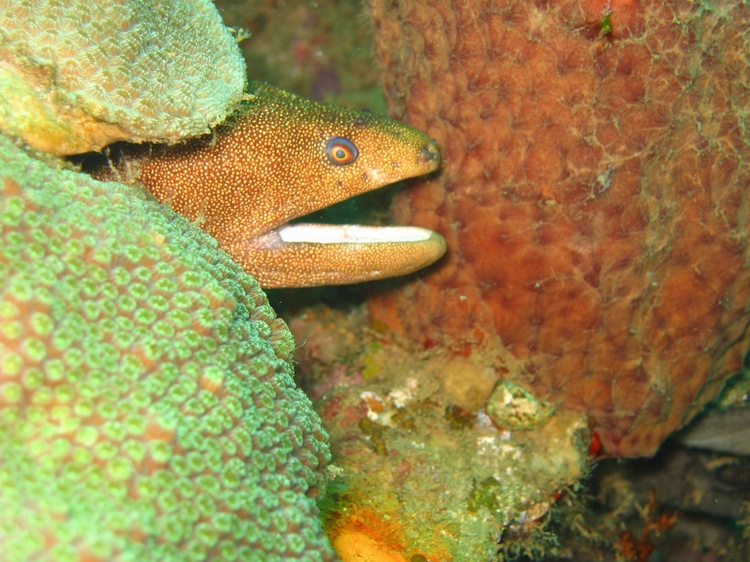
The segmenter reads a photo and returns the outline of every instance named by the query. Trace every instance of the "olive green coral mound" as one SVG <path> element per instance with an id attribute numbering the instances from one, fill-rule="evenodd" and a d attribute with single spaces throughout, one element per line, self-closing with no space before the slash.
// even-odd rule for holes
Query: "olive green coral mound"
<path id="1" fill-rule="evenodd" d="M 135 0 L 124 2 L 109 0 L 5 0 L 0 3 L 0 130 L 20 137 L 36 148 L 59 154 L 73 154 L 97 149 L 116 140 L 173 140 L 208 132 L 210 126 L 222 121 L 234 103 L 241 99 L 246 77 L 245 65 L 234 37 L 228 32 L 211 0 Z"/>
<path id="2" fill-rule="evenodd" d="M 33 159 L 0 136 L 0 545 L 0 560 L 87 560 L 327 560 L 334 556 L 322 532 L 313 496 L 324 484 L 321 470 L 329 457 L 327 438 L 306 396 L 294 386 L 289 358 L 294 343 L 284 323 L 276 318 L 256 282 L 243 273 L 196 228 L 132 189 L 118 184 L 103 184 L 69 171 L 57 170 Z"/>

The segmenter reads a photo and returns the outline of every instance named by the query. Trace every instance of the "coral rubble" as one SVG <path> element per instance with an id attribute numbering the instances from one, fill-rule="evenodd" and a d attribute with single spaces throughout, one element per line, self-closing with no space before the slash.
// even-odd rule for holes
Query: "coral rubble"
<path id="1" fill-rule="evenodd" d="M 538 414 L 533 425 L 527 408 L 513 422 L 515 427 L 499 426 L 485 412 L 476 413 L 479 386 L 492 386 L 493 371 L 434 350 L 416 355 L 375 332 L 361 335 L 362 311 L 347 315 L 328 310 L 312 309 L 291 321 L 291 329 L 306 342 L 294 355 L 301 363 L 301 385 L 308 391 L 331 438 L 333 480 L 322 508 L 325 526 L 335 548 L 344 561 L 367 560 L 448 562 L 503 559 L 498 551 L 552 555 L 557 539 L 546 529 L 556 500 L 588 472 L 588 431 L 581 415 L 569 412 L 548 418 Z M 534 430 L 517 429 L 519 419 Z M 527 397 L 516 394 L 515 403 Z"/>
<path id="2" fill-rule="evenodd" d="M 378 55 L 385 72 L 385 91 L 395 113 L 434 137 L 442 147 L 445 164 L 441 177 L 403 193 L 394 210 L 399 221 L 438 230 L 448 242 L 450 256 L 425 278 L 371 300 L 373 318 L 422 345 L 496 352 L 507 378 L 563 409 L 587 413 L 609 455 L 652 455 L 666 436 L 694 416 L 740 366 L 749 341 L 747 305 L 750 300 L 750 176 L 747 121 L 750 104 L 750 19 L 744 7 L 736 2 L 580 1 L 494 3 L 486 0 L 424 2 L 371 0 Z"/>

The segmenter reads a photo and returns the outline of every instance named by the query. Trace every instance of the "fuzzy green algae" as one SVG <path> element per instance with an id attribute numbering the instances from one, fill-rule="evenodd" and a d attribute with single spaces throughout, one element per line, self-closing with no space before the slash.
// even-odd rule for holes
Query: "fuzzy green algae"
<path id="1" fill-rule="evenodd" d="M 238 269 L 207 235 L 137 191 L 115 183 L 103 184 L 34 159 L 0 136 L 0 522 L 0 561 L 69 560 L 327 560 L 335 558 L 322 532 L 314 497 L 325 485 L 322 470 L 329 457 L 327 437 L 307 398 L 294 385 L 289 357 L 294 344 L 284 323 L 276 318 L 255 281 Z"/>
<path id="2" fill-rule="evenodd" d="M 456 357 L 442 350 L 417 351 L 377 328 L 361 330 L 367 312 L 358 308 L 348 312 L 309 308 L 291 320 L 292 331 L 307 343 L 296 351 L 300 375 L 330 435 L 333 464 L 330 471 L 335 478 L 322 505 L 326 530 L 342 560 L 385 560 L 445 562 L 508 561 L 523 557 L 542 561 L 563 553 L 556 548 L 560 522 L 578 509 L 577 484 L 592 469 L 588 453 L 590 437 L 584 417 L 570 412 L 547 415 L 551 407 L 522 388 L 497 379 L 499 370 L 514 367 L 512 361 L 502 364 L 490 356 Z"/>

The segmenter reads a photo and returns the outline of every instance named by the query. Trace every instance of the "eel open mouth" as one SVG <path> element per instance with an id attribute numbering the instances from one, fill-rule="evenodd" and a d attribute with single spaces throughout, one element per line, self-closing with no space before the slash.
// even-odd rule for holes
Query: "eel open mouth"
<path id="1" fill-rule="evenodd" d="M 251 240 L 234 244 L 226 250 L 233 256 L 240 255 L 243 262 L 253 264 L 251 273 L 264 288 L 290 287 L 290 278 L 295 286 L 300 286 L 300 280 L 304 280 L 304 286 L 348 284 L 404 275 L 418 270 L 438 260 L 446 252 L 446 243 L 442 236 L 431 230 L 419 227 L 378 227 L 355 225 L 334 225 L 303 223 L 282 226 Z"/>

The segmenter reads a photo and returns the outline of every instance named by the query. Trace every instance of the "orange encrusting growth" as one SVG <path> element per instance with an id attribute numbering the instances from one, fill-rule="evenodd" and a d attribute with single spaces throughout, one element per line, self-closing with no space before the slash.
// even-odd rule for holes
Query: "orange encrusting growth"
<path id="1" fill-rule="evenodd" d="M 448 556 L 441 554 L 429 554 L 415 553 L 407 546 L 396 514 L 392 514 L 393 520 L 371 509 L 351 507 L 346 513 L 339 513 L 327 533 L 335 550 L 343 562 L 407 562 L 411 560 L 423 560 L 429 562 L 439 562 L 450 560 Z"/>
<path id="2" fill-rule="evenodd" d="M 416 185 L 395 202 L 396 222 L 434 229 L 447 238 L 449 257 L 422 281 L 371 299 L 372 316 L 422 344 L 493 349 L 519 360 L 512 376 L 542 399 L 588 414 L 609 455 L 651 455 L 666 436 L 692 418 L 740 365 L 748 344 L 746 308 L 750 299 L 750 200 L 749 135 L 742 121 L 750 100 L 750 64 L 745 46 L 750 38 L 750 19 L 734 2 L 718 2 L 709 14 L 692 2 L 564 0 L 541 4 L 515 1 L 499 6 L 486 0 L 393 3 L 371 0 L 378 55 L 385 69 L 385 88 L 396 113 L 434 137 L 443 148 L 444 172 L 437 181 Z"/>

